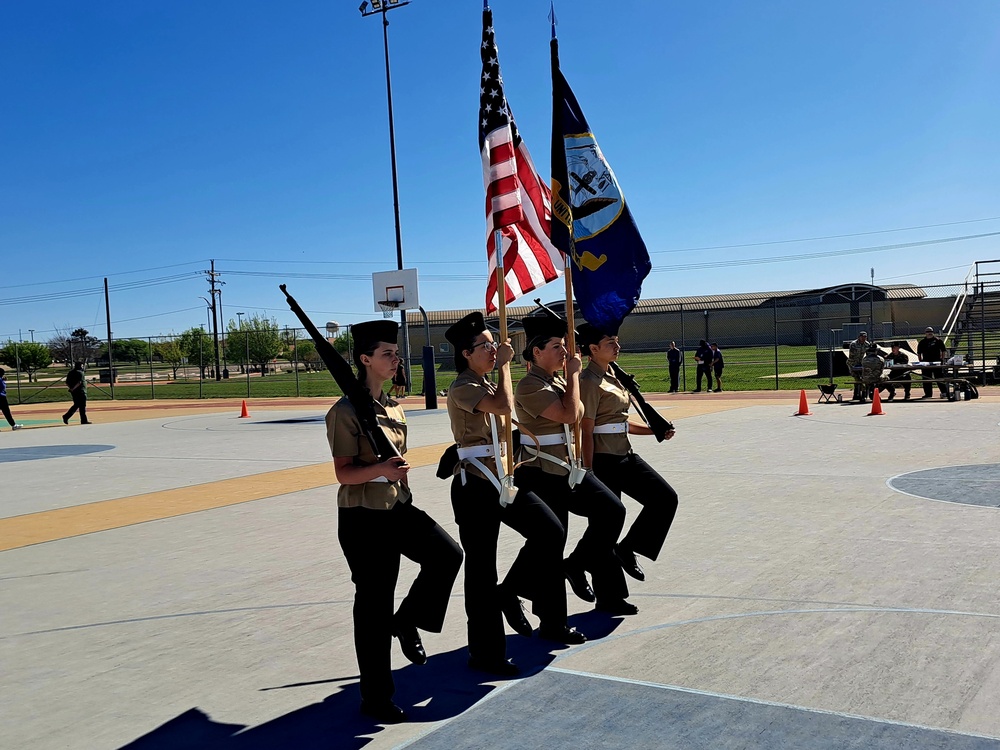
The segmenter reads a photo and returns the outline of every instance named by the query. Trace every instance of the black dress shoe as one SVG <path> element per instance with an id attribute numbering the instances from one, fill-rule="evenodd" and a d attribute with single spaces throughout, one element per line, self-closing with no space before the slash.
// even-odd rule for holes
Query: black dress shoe
<path id="1" fill-rule="evenodd" d="M 494 660 L 483 660 L 470 657 L 468 661 L 468 666 L 472 669 L 483 672 L 502 677 L 514 677 L 519 675 L 521 671 L 517 665 L 510 659 Z"/>
<path id="2" fill-rule="evenodd" d="M 62 420 L 65 425 L 68 425 L 69 421 L 69 417 L 68 417 L 64 415 L 62 418 Z"/>
<path id="3" fill-rule="evenodd" d="M 524 637 L 530 638 L 533 630 L 525 615 L 523 605 L 519 597 L 512 594 L 503 594 L 501 600 L 501 610 L 506 621 L 515 632 Z"/>
<path id="4" fill-rule="evenodd" d="M 594 602 L 596 598 L 593 589 L 587 580 L 585 571 L 583 567 L 573 563 L 566 561 L 564 565 L 565 576 L 569 582 L 574 593 L 581 599 L 587 602 Z"/>
<path id="5" fill-rule="evenodd" d="M 393 627 L 393 636 L 399 639 L 402 652 L 410 662 L 416 665 L 424 665 L 427 661 L 427 657 L 418 632 L 415 626 L 400 623 L 396 617 Z"/>
<path id="6" fill-rule="evenodd" d="M 614 550 L 614 555 L 626 574 L 639 581 L 644 581 L 645 577 L 643 569 L 639 564 L 635 554 L 631 551 L 623 548 L 619 545 L 615 545 Z"/>
<path id="7" fill-rule="evenodd" d="M 543 625 L 539 629 L 539 636 L 543 639 L 557 642 L 569 645 L 573 645 L 585 643 L 587 639 L 585 635 L 573 628 L 566 626 L 562 626 L 553 628 L 549 628 Z"/>
<path id="8" fill-rule="evenodd" d="M 595 611 L 621 616 L 634 615 L 639 611 L 637 606 L 623 599 L 611 599 L 613 600 L 598 601 L 595 607 Z"/>
<path id="9" fill-rule="evenodd" d="M 360 709 L 361 713 L 383 724 L 393 724 L 403 722 L 407 720 L 407 716 L 405 712 L 391 701 L 381 702 L 377 703 L 362 701 Z"/>

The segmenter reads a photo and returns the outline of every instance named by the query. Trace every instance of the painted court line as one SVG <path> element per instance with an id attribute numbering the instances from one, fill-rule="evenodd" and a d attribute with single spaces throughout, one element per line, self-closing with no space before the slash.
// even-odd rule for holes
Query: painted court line
<path id="1" fill-rule="evenodd" d="M 790 709 L 812 713 L 916 729 L 927 731 L 932 731 L 979 739 L 998 740 L 1000 737 L 959 731 L 947 728 L 930 726 L 881 718 L 846 713 L 787 703 L 771 701 L 677 686 L 623 678 L 607 675 L 560 668 L 549 666 L 545 671 L 560 673 L 591 678 L 601 680 L 653 688 L 758 705 Z"/>
<path id="2" fill-rule="evenodd" d="M 309 466 L 272 471 L 197 485 L 96 502 L 87 504 L 0 519 L 0 552 L 47 542 L 254 501 L 337 484 L 332 461 Z M 415 468 L 435 464 L 449 443 L 410 449 L 406 455 L 407 462 Z"/>

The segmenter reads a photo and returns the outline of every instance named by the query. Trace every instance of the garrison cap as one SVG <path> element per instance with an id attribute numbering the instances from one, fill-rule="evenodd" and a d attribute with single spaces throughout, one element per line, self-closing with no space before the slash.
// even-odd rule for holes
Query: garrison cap
<path id="1" fill-rule="evenodd" d="M 588 323 L 584 323 L 576 328 L 577 343 L 585 353 L 589 353 L 589 345 L 599 345 L 603 338 L 612 334 L 608 334 Z"/>
<path id="2" fill-rule="evenodd" d="M 397 343 L 399 324 L 392 320 L 383 319 L 359 323 L 352 326 L 350 330 L 355 350 L 359 352 L 365 352 L 378 342 L 384 342 L 392 344 Z"/>
<path id="3" fill-rule="evenodd" d="M 567 332 L 567 324 L 564 319 L 546 316 L 528 316 L 521 319 L 525 331 L 527 344 L 529 348 L 539 344 L 537 340 L 546 340 L 553 337 L 564 338 Z"/>
<path id="4" fill-rule="evenodd" d="M 476 311 L 467 315 L 448 328 L 445 333 L 446 339 L 454 346 L 456 351 L 460 351 L 466 348 L 471 341 L 488 329 L 482 312 Z"/>

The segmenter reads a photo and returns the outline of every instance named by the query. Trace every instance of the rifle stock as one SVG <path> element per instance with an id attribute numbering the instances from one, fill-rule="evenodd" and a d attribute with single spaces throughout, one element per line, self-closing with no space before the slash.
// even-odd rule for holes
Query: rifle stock
<path id="1" fill-rule="evenodd" d="M 320 332 L 295 300 L 288 292 L 285 283 L 278 287 L 284 294 L 291 310 L 298 318 L 315 343 L 317 352 L 327 367 L 334 379 L 354 408 L 366 437 L 379 463 L 391 457 L 400 454 L 377 421 L 373 397 L 364 385 L 359 381 L 349 363 Z"/>
<path id="2" fill-rule="evenodd" d="M 658 442 L 663 442 L 668 432 L 675 431 L 674 425 L 665 419 L 650 405 L 646 401 L 642 395 L 634 376 L 622 369 L 615 361 L 610 364 L 613 373 L 629 393 L 632 400 L 638 408 L 640 415 L 652 431 Z M 561 319 L 559 315 L 541 302 L 540 298 L 535 298 L 535 303 L 551 317 Z"/>

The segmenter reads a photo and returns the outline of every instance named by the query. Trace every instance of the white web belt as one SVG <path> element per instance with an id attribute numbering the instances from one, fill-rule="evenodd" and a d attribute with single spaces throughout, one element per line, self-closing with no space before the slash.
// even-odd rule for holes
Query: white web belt
<path id="1" fill-rule="evenodd" d="M 624 434 L 628 432 L 628 422 L 616 422 L 597 426 L 593 430 L 593 434 Z"/>
<path id="2" fill-rule="evenodd" d="M 514 499 L 517 489 L 513 484 L 513 477 L 507 477 L 505 463 L 502 459 L 503 453 L 499 441 L 495 414 L 488 413 L 491 430 L 492 444 L 458 448 L 458 455 L 461 461 L 467 461 L 480 470 L 498 491 L 500 504 L 503 508 Z M 479 459 L 493 457 L 496 470 L 491 469 Z M 463 487 L 466 483 L 466 475 L 464 465 L 460 470 Z"/>

